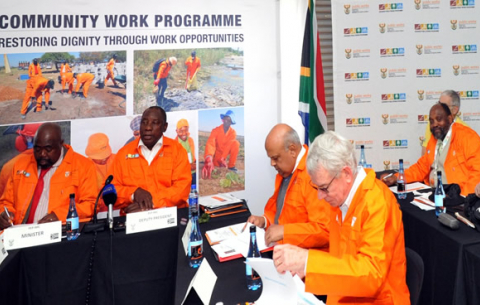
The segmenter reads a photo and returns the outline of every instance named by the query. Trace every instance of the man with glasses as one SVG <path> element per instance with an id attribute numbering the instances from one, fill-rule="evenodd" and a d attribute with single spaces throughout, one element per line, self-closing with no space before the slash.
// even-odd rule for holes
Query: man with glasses
<path id="1" fill-rule="evenodd" d="M 459 112 L 461 104 L 460 95 L 456 91 L 452 90 L 447 90 L 442 93 L 440 97 L 439 102 L 447 105 L 451 112 L 455 122 L 463 125 L 468 126 L 460 117 Z M 422 145 L 422 155 L 426 154 L 426 148 L 432 134 L 430 130 L 430 123 L 428 123 L 426 127 L 424 139 Z"/>
<path id="2" fill-rule="evenodd" d="M 432 186 L 436 186 L 436 172 L 441 170 L 443 184 L 457 183 L 461 189 L 461 194 L 465 196 L 475 191 L 475 186 L 480 180 L 480 138 L 476 132 L 469 127 L 459 124 L 453 122 L 453 116 L 448 106 L 442 103 L 438 103 L 431 107 L 429 117 L 430 125 L 430 129 L 433 136 L 429 141 L 427 145 L 427 152 L 414 164 L 405 170 L 405 178 L 408 183 L 419 181 Z M 387 178 L 383 178 L 387 174 L 383 174 L 382 179 L 387 185 L 394 185 L 397 181 L 397 174 Z"/>
<path id="3" fill-rule="evenodd" d="M 305 291 L 320 295 L 327 295 L 329 304 L 410 304 L 409 293 L 406 283 L 406 263 L 402 215 L 394 195 L 384 184 L 376 179 L 374 170 L 358 168 L 353 146 L 350 141 L 333 132 L 329 131 L 315 139 L 310 148 L 307 159 L 307 169 L 313 184 L 318 191 L 318 198 L 323 199 L 330 204 L 329 243 L 329 252 L 313 249 L 309 250 L 290 245 L 279 245 L 275 247 L 273 257 L 277 271 L 283 273 L 288 271 L 305 279 Z"/>
<path id="4" fill-rule="evenodd" d="M 289 126 L 285 124 L 277 124 L 269 133 L 265 142 L 265 148 L 271 164 L 277 170 L 274 193 L 266 204 L 263 216 L 251 216 L 247 221 L 261 228 L 266 228 L 265 240 L 268 245 L 272 242 L 287 243 L 307 248 L 319 248 L 328 246 L 328 234 L 329 208 L 324 200 L 318 200 L 315 190 L 309 184 L 310 179 L 306 170 L 306 161 L 308 150 L 306 145 L 302 146 L 298 134 Z"/>

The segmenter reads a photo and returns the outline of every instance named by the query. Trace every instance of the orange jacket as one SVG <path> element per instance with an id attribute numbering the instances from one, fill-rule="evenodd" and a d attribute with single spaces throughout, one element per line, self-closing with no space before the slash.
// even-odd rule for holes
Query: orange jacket
<path id="1" fill-rule="evenodd" d="M 106 69 L 112 73 L 113 75 L 113 71 L 115 63 L 115 59 L 112 58 L 107 64 L 106 67 Z"/>
<path id="2" fill-rule="evenodd" d="M 317 250 L 309 250 L 305 282 L 306 291 L 321 295 L 328 295 L 327 304 L 410 304 L 408 288 L 406 284 L 406 262 L 402 216 L 395 197 L 384 183 L 376 179 L 374 170 L 367 170 L 367 175 L 356 191 L 343 223 L 340 209 L 331 207 L 330 222 L 330 253 Z"/>
<path id="3" fill-rule="evenodd" d="M 450 141 L 450 145 L 448 153 L 445 159 L 444 169 L 448 184 L 455 183 L 460 186 L 462 195 L 467 195 L 474 192 L 476 184 L 480 181 L 480 136 L 473 130 L 469 127 L 456 123 L 452 125 L 452 133 Z M 432 163 L 433 164 L 437 139 L 431 137 L 426 149 L 427 151 L 417 162 L 405 170 L 405 178 L 408 183 L 418 181 L 422 181 L 429 186 L 429 176 Z"/>
<path id="4" fill-rule="evenodd" d="M 76 91 L 78 91 L 80 88 L 81 84 L 87 83 L 88 82 L 89 84 L 93 81 L 95 77 L 93 74 L 89 73 L 80 73 L 82 74 L 77 74 L 76 81 L 77 79 L 77 84 L 75 90 Z"/>
<path id="5" fill-rule="evenodd" d="M 180 207 L 186 207 L 191 183 L 191 172 L 186 151 L 180 144 L 172 139 L 163 136 L 163 143 L 162 147 L 149 166 L 148 163 L 143 156 L 139 147 L 139 138 L 127 144 L 119 150 L 116 155 L 112 169 L 109 173 L 114 176 L 113 183 L 116 187 L 118 199 L 115 207 L 123 208 L 132 203 L 131 196 L 135 191 L 139 187 L 150 192 L 153 198 L 154 208 L 177 206 Z"/>
<path id="6" fill-rule="evenodd" d="M 161 62 L 161 63 L 158 70 L 156 78 L 157 79 L 167 78 L 169 74 L 169 72 L 172 66 L 168 58 L 165 61 Z"/>
<path id="7" fill-rule="evenodd" d="M 225 133 L 223 128 L 223 124 L 213 129 L 207 141 L 205 151 L 205 157 L 209 155 L 213 156 L 217 154 L 222 158 L 227 158 L 229 150 L 225 149 L 225 147 L 229 147 L 230 141 L 236 141 L 236 131 L 230 126 L 226 133 Z"/>
<path id="8" fill-rule="evenodd" d="M 278 224 L 284 225 L 284 237 L 282 242 L 306 248 L 318 248 L 328 246 L 328 230 L 330 207 L 324 200 L 319 200 L 317 196 L 317 191 L 309 185 L 310 178 L 306 169 L 306 160 L 308 152 L 308 147 L 304 145 L 306 152 L 293 174 L 286 192 L 283 208 L 278 220 Z M 268 201 L 265 207 L 264 215 L 267 219 L 267 226 L 274 223 L 274 219 L 276 211 L 276 203 L 282 180 L 281 176 L 277 173 L 275 183 L 275 191 L 272 197 Z"/>
<path id="9" fill-rule="evenodd" d="M 28 74 L 30 78 L 32 78 L 36 76 L 42 76 L 42 72 L 41 69 L 40 64 L 36 64 L 38 65 L 36 67 L 32 62 L 29 66 Z"/>
<path id="10" fill-rule="evenodd" d="M 68 64 L 69 63 L 64 63 L 66 64 L 62 64 L 60 70 L 60 75 L 63 76 L 67 73 L 72 72 L 72 70 Z"/>
<path id="11" fill-rule="evenodd" d="M 45 103 L 48 104 L 50 95 L 50 89 L 46 87 L 48 83 L 48 79 L 42 77 L 38 77 L 33 80 L 33 89 L 31 95 L 32 97 L 36 97 L 37 99 L 37 104 L 38 102 L 38 98 L 39 100 L 44 92 L 45 94 Z"/>
<path id="12" fill-rule="evenodd" d="M 0 197 L 1 197 L 5 188 L 9 178 L 11 177 L 13 168 L 16 161 L 20 156 L 25 155 L 33 155 L 33 149 L 27 149 L 18 155 L 14 157 L 5 163 L 2 168 L 0 174 Z"/>
<path id="13" fill-rule="evenodd" d="M 56 170 L 50 181 L 50 192 L 48 213 L 54 212 L 61 221 L 65 222 L 68 211 L 69 203 L 69 194 L 75 193 L 76 208 L 80 218 L 89 218 L 92 216 L 94 203 L 98 192 L 96 182 L 94 165 L 91 161 L 79 154 L 74 152 L 72 148 L 68 145 L 64 144 L 64 148 L 68 149 L 61 164 Z M 33 195 L 38 179 L 38 170 L 37 163 L 33 154 L 28 155 L 23 155 L 17 159 L 6 187 L 4 193 L 0 199 L 0 208 L 6 207 L 15 214 L 14 224 L 18 224 L 22 223 L 29 206 L 31 203 Z"/>
<path id="14" fill-rule="evenodd" d="M 196 56 L 194 61 L 191 56 L 190 57 L 189 56 L 185 62 L 186 67 L 187 65 L 187 76 L 188 76 L 190 80 L 201 66 L 201 63 L 199 58 L 197 57 Z"/>

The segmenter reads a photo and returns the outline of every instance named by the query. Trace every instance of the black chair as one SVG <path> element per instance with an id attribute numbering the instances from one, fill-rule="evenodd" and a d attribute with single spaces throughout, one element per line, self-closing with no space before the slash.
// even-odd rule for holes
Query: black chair
<path id="1" fill-rule="evenodd" d="M 423 260 L 420 255 L 410 248 L 405 249 L 406 254 L 407 266 L 406 278 L 406 282 L 410 292 L 410 297 L 411 305 L 417 305 L 423 282 L 424 272 L 424 265 Z"/>

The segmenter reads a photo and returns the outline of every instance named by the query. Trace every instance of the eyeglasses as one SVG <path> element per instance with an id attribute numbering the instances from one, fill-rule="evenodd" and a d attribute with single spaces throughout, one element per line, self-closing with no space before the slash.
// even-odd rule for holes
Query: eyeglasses
<path id="1" fill-rule="evenodd" d="M 320 191 L 326 193 L 324 194 L 328 194 L 328 189 L 332 183 L 335 178 L 337 177 L 338 173 L 331 179 L 331 180 L 326 187 L 319 187 L 316 185 L 310 180 L 309 185 L 317 191 Z"/>

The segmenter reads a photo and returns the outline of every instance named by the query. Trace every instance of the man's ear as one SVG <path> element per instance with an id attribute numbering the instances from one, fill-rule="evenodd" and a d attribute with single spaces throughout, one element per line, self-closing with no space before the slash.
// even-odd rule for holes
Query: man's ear
<path id="1" fill-rule="evenodd" d="M 167 132 L 166 131 L 168 127 L 168 123 L 167 121 L 164 125 L 164 128 L 163 132 Z"/>
<path id="2" fill-rule="evenodd" d="M 345 181 L 350 184 L 351 183 L 353 183 L 354 179 L 353 171 L 350 167 L 346 166 L 344 166 L 343 170 L 342 168 L 342 173 L 343 173 L 345 177 Z"/>

